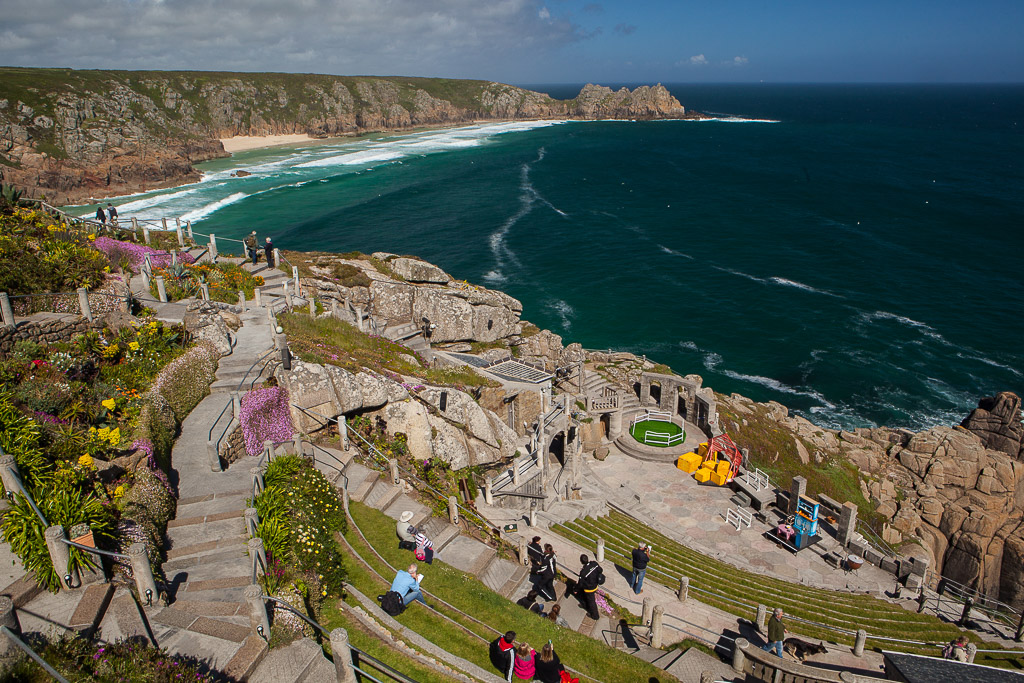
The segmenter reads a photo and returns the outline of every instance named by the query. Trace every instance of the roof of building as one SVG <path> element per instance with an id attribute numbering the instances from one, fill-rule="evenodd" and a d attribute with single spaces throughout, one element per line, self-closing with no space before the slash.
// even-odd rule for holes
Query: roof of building
<path id="1" fill-rule="evenodd" d="M 1023 683 L 1024 675 L 1013 671 L 975 664 L 970 664 L 940 658 L 884 651 L 886 675 L 892 680 L 889 672 L 894 671 L 901 677 L 894 680 L 903 680 L 909 683 L 933 683 L 937 681 L 955 681 L 959 683 Z"/>

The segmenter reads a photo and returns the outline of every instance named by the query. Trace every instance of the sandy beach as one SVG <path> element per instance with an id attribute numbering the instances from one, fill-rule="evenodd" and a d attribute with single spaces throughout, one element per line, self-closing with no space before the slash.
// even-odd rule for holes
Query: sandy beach
<path id="1" fill-rule="evenodd" d="M 238 136 L 220 139 L 226 151 L 230 153 L 287 144 L 307 142 L 315 139 L 306 134 L 287 134 L 283 135 L 257 136 Z"/>

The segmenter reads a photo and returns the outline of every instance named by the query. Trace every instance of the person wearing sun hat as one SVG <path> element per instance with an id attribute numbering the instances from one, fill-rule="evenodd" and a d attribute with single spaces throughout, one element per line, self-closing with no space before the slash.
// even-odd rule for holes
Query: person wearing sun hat
<path id="1" fill-rule="evenodd" d="M 400 516 L 396 526 L 396 531 L 400 541 L 399 547 L 411 550 L 415 549 L 416 543 L 414 528 L 410 523 L 414 515 L 413 511 L 403 511 Z"/>

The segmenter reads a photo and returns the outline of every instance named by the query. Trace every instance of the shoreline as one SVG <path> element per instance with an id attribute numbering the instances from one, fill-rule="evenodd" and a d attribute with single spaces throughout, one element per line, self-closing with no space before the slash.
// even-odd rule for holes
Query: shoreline
<path id="1" fill-rule="evenodd" d="M 234 136 L 230 138 L 218 138 L 227 153 L 232 154 L 238 152 L 284 145 L 308 142 L 316 139 L 305 133 L 300 134 L 291 134 L 260 136 Z"/>

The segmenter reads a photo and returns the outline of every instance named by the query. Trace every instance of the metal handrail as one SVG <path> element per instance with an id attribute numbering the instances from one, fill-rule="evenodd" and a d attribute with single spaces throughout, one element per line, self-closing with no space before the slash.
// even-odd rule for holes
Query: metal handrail
<path id="1" fill-rule="evenodd" d="M 61 683 L 70 683 L 62 676 L 52 667 L 47 663 L 25 643 L 21 639 L 18 635 L 5 626 L 0 626 L 0 631 L 5 635 L 17 646 L 38 664 L 52 677 Z"/>

